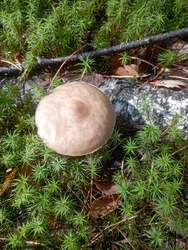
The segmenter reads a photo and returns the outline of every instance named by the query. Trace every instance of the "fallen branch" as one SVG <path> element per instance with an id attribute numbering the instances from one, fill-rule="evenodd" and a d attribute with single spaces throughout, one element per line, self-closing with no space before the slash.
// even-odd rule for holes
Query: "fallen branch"
<path id="1" fill-rule="evenodd" d="M 184 37 L 188 36 L 188 28 L 184 28 L 179 30 L 175 31 L 168 32 L 161 34 L 144 38 L 143 40 L 138 40 L 130 42 L 130 43 L 113 46 L 109 48 L 98 49 L 98 50 L 86 52 L 79 54 L 78 54 L 71 56 L 51 58 L 37 58 L 37 61 L 34 67 L 35 68 L 42 68 L 47 66 L 51 66 L 61 64 L 65 61 L 69 61 L 70 62 L 82 60 L 88 57 L 93 57 L 91 58 L 109 55 L 115 53 L 122 52 L 128 50 L 150 45 L 167 40 L 178 37 Z M 24 67 L 23 67 L 19 69 L 17 67 L 11 66 L 9 67 L 4 67 L 0 68 L 0 76 L 18 75 L 20 74 L 24 71 Z"/>
<path id="2" fill-rule="evenodd" d="M 127 123 L 136 129 L 140 129 L 144 124 L 155 124 L 165 131 L 162 134 L 163 138 L 167 132 L 166 128 L 171 128 L 175 127 L 182 132 L 186 140 L 188 137 L 188 126 L 187 128 L 188 120 L 188 84 L 174 80 L 165 80 L 170 82 L 168 88 L 168 82 L 165 86 L 165 83 L 158 88 L 156 82 L 153 82 L 153 84 L 140 84 L 137 80 L 129 79 L 110 79 L 100 86 L 100 88 L 110 99 L 116 111 L 118 117 L 120 117 L 120 121 L 123 124 Z"/>
<path id="3" fill-rule="evenodd" d="M 46 246 L 42 243 L 37 241 L 26 240 L 25 243 L 27 246 L 34 246 L 32 247 L 37 246 Z M 0 241 L 5 242 L 9 239 L 8 238 L 2 237 L 1 236 Z"/>
<path id="4" fill-rule="evenodd" d="M 23 71 L 23 69 L 18 69 L 17 67 L 11 66 L 9 67 L 0 67 L 0 76 L 9 76 L 20 75 Z"/>

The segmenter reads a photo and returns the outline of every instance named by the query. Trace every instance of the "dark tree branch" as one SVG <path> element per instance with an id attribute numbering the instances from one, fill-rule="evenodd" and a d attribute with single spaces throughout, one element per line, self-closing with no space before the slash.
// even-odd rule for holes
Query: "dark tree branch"
<path id="1" fill-rule="evenodd" d="M 23 71 L 23 70 L 13 66 L 9 66 L 11 67 L 0 67 L 0 76 L 12 76 L 21 74 Z"/>
<path id="2" fill-rule="evenodd" d="M 130 43 L 113 46 L 109 48 L 98 49 L 98 50 L 87 52 L 82 53 L 71 56 L 51 58 L 37 58 L 37 61 L 34 67 L 35 68 L 42 68 L 46 66 L 51 66 L 60 64 L 64 62 L 65 61 L 73 62 L 74 61 L 78 61 L 88 57 L 98 57 L 108 55 L 115 53 L 124 51 L 141 47 L 154 44 L 160 42 L 174 38 L 179 37 L 184 37 L 188 36 L 188 28 L 184 28 L 179 30 L 175 31 L 168 32 L 161 34 L 144 38 L 143 40 L 138 40 L 130 42 Z M 18 75 L 22 73 L 24 69 L 24 68 L 19 70 L 19 69 L 12 66 L 10 67 L 4 67 L 0 68 L 0 76 L 9 75 Z"/>

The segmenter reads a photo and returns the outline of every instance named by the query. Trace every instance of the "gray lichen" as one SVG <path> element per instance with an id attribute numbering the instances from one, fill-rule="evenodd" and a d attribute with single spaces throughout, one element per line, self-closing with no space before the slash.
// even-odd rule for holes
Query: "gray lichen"
<path id="1" fill-rule="evenodd" d="M 138 83 L 133 80 L 128 80 L 108 79 L 100 88 L 110 99 L 118 115 L 124 120 L 135 127 L 139 127 L 141 125 L 151 123 L 156 124 L 163 128 L 171 124 L 175 117 L 179 117 L 178 123 L 178 127 L 182 130 L 187 138 L 188 134 L 188 90 L 185 89 L 178 91 L 162 88 L 156 88 L 148 84 L 144 84 Z"/>

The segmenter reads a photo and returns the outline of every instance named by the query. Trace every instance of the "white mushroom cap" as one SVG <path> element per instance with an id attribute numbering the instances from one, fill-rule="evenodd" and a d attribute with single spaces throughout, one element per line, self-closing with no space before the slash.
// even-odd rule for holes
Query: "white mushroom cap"
<path id="1" fill-rule="evenodd" d="M 84 82 L 74 82 L 65 84 L 54 89 L 52 93 L 46 96 L 40 101 L 35 114 L 36 125 L 38 129 L 38 134 L 45 144 L 50 148 L 61 154 L 71 156 L 79 156 L 89 154 L 99 149 L 103 145 L 105 144 L 111 135 L 115 125 L 116 115 L 110 102 L 106 96 L 99 89 L 94 86 Z"/>

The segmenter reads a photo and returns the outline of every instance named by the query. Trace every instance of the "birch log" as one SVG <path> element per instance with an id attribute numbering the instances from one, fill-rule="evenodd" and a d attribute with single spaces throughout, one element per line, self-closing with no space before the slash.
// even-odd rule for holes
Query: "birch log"
<path id="1" fill-rule="evenodd" d="M 179 91 L 163 88 L 156 88 L 151 85 L 147 84 L 140 84 L 133 80 L 128 80 L 108 79 L 100 88 L 110 99 L 113 104 L 116 111 L 119 117 L 127 123 L 132 126 L 136 128 L 140 128 L 143 124 L 153 123 L 160 126 L 162 128 L 164 128 L 171 124 L 175 117 L 179 116 L 178 128 L 182 130 L 186 137 L 188 138 L 188 89 L 183 89 Z"/>

